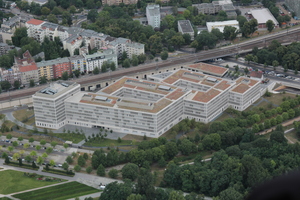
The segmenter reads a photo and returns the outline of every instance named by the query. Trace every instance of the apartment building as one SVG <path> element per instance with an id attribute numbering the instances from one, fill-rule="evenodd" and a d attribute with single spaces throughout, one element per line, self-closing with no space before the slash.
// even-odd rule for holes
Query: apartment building
<path id="1" fill-rule="evenodd" d="M 144 54 L 144 44 L 137 43 L 133 42 L 129 39 L 123 38 L 114 38 L 109 36 L 102 33 L 98 33 L 92 30 L 88 30 L 76 27 L 66 27 L 58 25 L 53 23 L 41 21 L 41 20 L 32 19 L 28 21 L 27 20 L 26 24 L 28 36 L 33 38 L 42 43 L 45 37 L 47 37 L 53 41 L 55 37 L 59 37 L 63 44 L 63 48 L 68 50 L 71 56 L 75 56 L 74 55 L 75 50 L 82 48 L 82 52 L 87 53 L 89 48 L 101 50 L 101 49 L 113 49 L 120 57 L 125 50 L 130 58 L 135 54 L 136 55 Z M 1 40 L 11 39 L 11 34 L 6 35 L 4 33 Z"/>
<path id="2" fill-rule="evenodd" d="M 83 55 L 83 56 L 85 60 L 85 64 L 86 68 L 85 70 L 89 72 L 93 71 L 96 67 L 100 69 L 101 71 L 101 68 L 104 62 L 110 62 L 108 63 L 114 62 L 116 67 L 118 64 L 117 59 L 118 59 L 117 55 L 114 51 L 110 49 L 111 50 L 107 50 L 99 51 L 96 53 L 89 55 Z"/>
<path id="3" fill-rule="evenodd" d="M 43 61 L 36 63 L 37 64 L 39 77 L 44 77 L 48 80 L 52 80 L 54 78 L 53 73 L 53 66 L 51 62 L 46 61 Z"/>
<path id="4" fill-rule="evenodd" d="M 20 81 L 21 83 L 21 75 L 18 67 L 13 66 L 11 69 L 8 69 L 0 68 L 0 73 L 1 81 L 7 81 L 12 85 L 13 85 L 15 81 Z"/>
<path id="5" fill-rule="evenodd" d="M 194 30 L 191 24 L 190 20 L 178 20 L 178 31 L 183 34 L 189 34 L 191 36 L 191 40 L 194 40 Z"/>
<path id="6" fill-rule="evenodd" d="M 118 58 L 120 58 L 121 57 L 123 52 L 126 51 L 128 57 L 132 59 L 132 55 L 138 55 L 143 54 L 145 53 L 144 48 L 144 44 L 132 42 L 130 39 L 122 38 L 117 38 L 108 43 L 108 48 L 113 50 L 113 51 L 117 53 Z"/>
<path id="7" fill-rule="evenodd" d="M 260 97 L 260 90 L 259 81 L 253 80 L 242 76 L 238 81 L 226 80 L 221 77 L 224 72 L 220 70 L 221 67 L 211 65 L 207 66 L 200 63 L 172 72 L 168 72 L 149 76 L 149 80 L 140 80 L 128 77 L 122 78 L 96 93 L 78 92 L 64 101 L 64 109 L 65 113 L 64 122 L 67 124 L 86 127 L 104 127 L 108 129 L 125 133 L 151 137 L 158 137 L 168 130 L 183 119 L 188 118 L 207 123 L 211 121 L 229 107 L 239 110 L 244 110 Z M 210 68 L 210 73 L 218 74 L 218 77 L 207 74 L 207 68 Z M 197 64 L 203 71 L 195 71 Z M 60 127 L 58 123 L 52 125 Z M 34 108 L 39 111 L 41 107 Z M 223 68 L 226 72 L 229 69 Z M 43 120 L 48 120 L 46 116 Z M 56 119 L 51 117 L 52 121 Z M 40 91 L 35 94 L 40 94 Z"/>
<path id="8" fill-rule="evenodd" d="M 156 4 L 148 4 L 146 8 L 146 16 L 148 21 L 148 25 L 152 26 L 154 28 L 160 28 L 160 23 L 161 19 L 160 12 L 160 6 Z"/>
<path id="9" fill-rule="evenodd" d="M 219 6 L 215 6 L 211 3 L 202 3 L 200 4 L 193 4 L 192 6 L 196 7 L 197 8 L 199 13 L 205 14 L 209 14 L 212 15 L 218 13 L 221 9 L 221 7 Z"/>
<path id="10" fill-rule="evenodd" d="M 199 13 L 214 15 L 222 10 L 226 12 L 228 18 L 235 18 L 237 17 L 236 10 L 235 12 L 236 8 L 233 5 L 232 1 L 230 0 L 215 0 L 217 1 L 212 1 L 212 3 L 207 3 L 195 4 L 191 5 L 197 8 Z"/>
<path id="11" fill-rule="evenodd" d="M 80 91 L 80 86 L 79 84 L 67 81 L 58 81 L 52 83 L 46 88 L 39 91 L 33 95 L 33 102 L 35 110 L 35 123 L 37 127 L 41 127 L 53 129 L 58 129 L 66 124 L 65 119 L 66 121 L 65 108 L 65 100 L 69 97 L 74 95 Z"/>
<path id="12" fill-rule="evenodd" d="M 37 82 L 39 81 L 39 77 L 37 65 L 36 65 L 35 61 L 28 50 L 24 53 L 23 54 L 23 58 L 14 57 L 14 66 L 18 68 L 20 73 L 21 79 L 22 84 L 29 84 L 30 80 L 35 80 L 33 81 Z"/>
<path id="13" fill-rule="evenodd" d="M 86 65 L 86 61 L 84 56 L 82 55 L 75 55 L 70 57 L 69 58 L 69 59 L 71 66 L 72 71 L 79 70 L 81 72 L 86 72 L 87 70 Z"/>
<path id="14" fill-rule="evenodd" d="M 25 25 L 27 29 L 28 38 L 29 37 L 31 37 L 35 39 L 41 43 L 43 42 L 45 36 L 45 32 L 41 29 L 41 27 L 44 22 L 45 21 L 34 19 L 30 19 L 32 20 L 27 21 Z"/>

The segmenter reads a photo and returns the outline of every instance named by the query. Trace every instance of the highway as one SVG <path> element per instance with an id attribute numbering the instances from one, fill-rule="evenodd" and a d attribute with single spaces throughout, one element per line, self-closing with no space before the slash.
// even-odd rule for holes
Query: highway
<path id="1" fill-rule="evenodd" d="M 140 66 L 115 71 L 108 73 L 102 73 L 98 75 L 91 75 L 93 76 L 86 75 L 79 79 L 73 80 L 83 85 L 88 85 L 89 83 L 93 83 L 105 80 L 116 79 L 123 76 L 146 71 L 158 69 L 169 66 L 190 63 L 199 62 L 216 58 L 231 56 L 238 54 L 241 54 L 252 48 L 256 46 L 260 48 L 268 45 L 273 40 L 277 40 L 282 43 L 289 43 L 297 41 L 300 34 L 300 26 L 295 28 L 287 29 L 282 31 L 259 37 L 253 38 L 237 44 L 210 50 L 203 50 L 196 53 L 190 54 L 185 55 L 174 58 L 170 58 L 165 61 L 139 65 Z M 26 89 L 13 91 L 0 94 L 0 101 L 1 101 L 33 95 L 35 92 L 46 86 L 40 86 L 38 87 L 30 88 Z"/>

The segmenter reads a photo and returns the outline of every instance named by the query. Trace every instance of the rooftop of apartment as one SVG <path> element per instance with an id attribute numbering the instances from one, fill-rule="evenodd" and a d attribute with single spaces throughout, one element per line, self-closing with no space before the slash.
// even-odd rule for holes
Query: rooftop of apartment
<path id="1" fill-rule="evenodd" d="M 258 83 L 259 83 L 259 81 L 248 78 L 242 77 L 240 77 L 236 82 L 237 86 L 231 90 L 233 92 L 240 93 L 242 94 L 246 92 L 252 87 Z"/>

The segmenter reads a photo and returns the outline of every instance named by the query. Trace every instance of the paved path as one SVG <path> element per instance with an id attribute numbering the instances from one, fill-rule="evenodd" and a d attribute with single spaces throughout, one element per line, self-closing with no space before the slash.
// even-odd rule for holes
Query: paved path
<path id="1" fill-rule="evenodd" d="M 300 117 L 296 117 L 296 118 L 289 120 L 280 124 L 283 126 L 287 126 L 293 124 L 294 121 L 300 121 Z M 256 134 L 261 135 L 262 135 L 272 132 L 274 129 L 275 131 L 276 126 L 271 127 L 270 129 L 262 131 Z"/>

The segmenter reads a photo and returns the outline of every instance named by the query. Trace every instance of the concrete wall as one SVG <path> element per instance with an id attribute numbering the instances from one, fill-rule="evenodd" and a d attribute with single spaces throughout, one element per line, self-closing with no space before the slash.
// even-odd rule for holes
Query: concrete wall
<path id="1" fill-rule="evenodd" d="M 4 101 L 0 102 L 0 109 L 4 109 L 16 106 L 21 106 L 23 104 L 32 104 L 33 100 L 32 102 L 32 97 L 24 97 L 26 98 L 15 99 L 10 101 L 8 100 L 9 101 Z"/>

